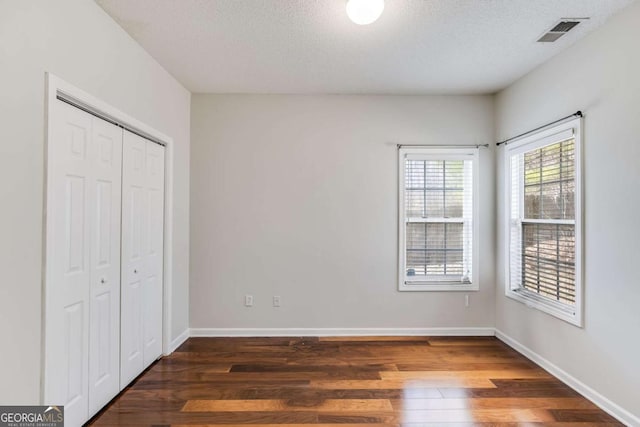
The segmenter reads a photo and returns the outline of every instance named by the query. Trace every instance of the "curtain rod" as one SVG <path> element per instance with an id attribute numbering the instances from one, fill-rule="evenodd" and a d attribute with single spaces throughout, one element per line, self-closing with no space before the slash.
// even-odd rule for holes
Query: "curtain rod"
<path id="1" fill-rule="evenodd" d="M 461 145 L 445 145 L 441 144 L 437 145 L 425 144 L 397 144 L 397 148 L 408 147 L 419 147 L 442 148 L 481 148 L 479 147 L 488 148 L 490 144 Z"/>
<path id="2" fill-rule="evenodd" d="M 545 128 L 563 121 L 573 117 L 583 117 L 583 114 L 580 110 L 575 113 L 567 116 L 531 130 L 510 138 L 504 140 L 496 143 L 497 147 L 504 144 L 507 144 L 512 141 L 519 138 L 530 134 Z"/>

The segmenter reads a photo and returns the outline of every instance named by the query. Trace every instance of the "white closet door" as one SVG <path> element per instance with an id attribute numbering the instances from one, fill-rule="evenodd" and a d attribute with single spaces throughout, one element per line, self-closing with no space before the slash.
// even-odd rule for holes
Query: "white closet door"
<path id="1" fill-rule="evenodd" d="M 145 275 L 145 249 L 147 245 L 148 234 L 145 222 L 145 213 L 148 209 L 147 204 L 146 177 L 145 167 L 146 159 L 146 140 L 124 130 L 123 146 L 122 199 L 122 216 L 121 315 L 121 390 L 144 370 L 143 339 L 143 282 Z"/>
<path id="2" fill-rule="evenodd" d="M 91 268 L 90 261 L 91 227 L 91 194 L 94 148 L 91 143 L 92 131 L 92 116 L 61 102 L 50 112 L 52 123 L 48 149 L 47 242 L 47 264 L 45 366 L 44 400 L 46 404 L 65 406 L 65 420 L 68 425 L 81 425 L 88 417 L 89 292 Z"/>
<path id="3" fill-rule="evenodd" d="M 144 349 L 144 362 L 145 368 L 162 354 L 162 323 L 163 291 L 163 242 L 164 220 L 164 147 L 152 142 L 146 141 L 146 180 L 147 196 L 146 229 L 148 237 L 145 242 L 145 257 L 143 289 Z"/>
<path id="4" fill-rule="evenodd" d="M 65 405 L 65 420 L 68 425 L 81 425 L 98 411 L 162 353 L 164 189 L 164 148 L 59 100 L 53 104 L 50 113 L 50 134 L 48 139 L 46 272 L 44 404 Z"/>
<path id="5" fill-rule="evenodd" d="M 120 376 L 119 362 L 120 358 L 120 263 L 122 142 L 123 130 L 114 125 L 94 117 L 92 137 L 95 152 L 93 156 L 92 177 L 93 196 L 91 206 L 91 228 L 92 232 L 91 247 L 90 324 L 89 343 L 89 416 L 92 416 L 112 399 L 119 392 Z"/>
<path id="6" fill-rule="evenodd" d="M 121 387 L 123 387 L 138 375 L 151 363 L 161 355 L 162 349 L 163 244 L 164 214 L 164 147 L 124 130 L 123 151 L 122 262 L 121 329 Z"/>
<path id="7" fill-rule="evenodd" d="M 65 417 L 69 425 L 79 425 L 117 394 L 119 389 L 120 237 L 121 164 L 122 131 L 118 127 L 60 101 L 53 106 L 50 119 L 52 123 L 48 151 L 47 250 L 47 283 L 45 361 L 45 403 L 65 405 Z"/>

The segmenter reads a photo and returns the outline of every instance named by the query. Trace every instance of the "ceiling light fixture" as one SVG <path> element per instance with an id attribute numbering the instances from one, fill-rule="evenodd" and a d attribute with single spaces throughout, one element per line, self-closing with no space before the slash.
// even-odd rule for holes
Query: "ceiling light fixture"
<path id="1" fill-rule="evenodd" d="M 347 15 L 353 22 L 359 25 L 367 25 L 372 23 L 380 17 L 384 9 L 384 0 L 348 0 L 346 6 Z"/>

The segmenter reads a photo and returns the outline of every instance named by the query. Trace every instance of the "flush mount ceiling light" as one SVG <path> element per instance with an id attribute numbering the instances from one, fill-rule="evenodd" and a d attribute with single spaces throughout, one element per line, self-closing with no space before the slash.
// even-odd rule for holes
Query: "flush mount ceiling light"
<path id="1" fill-rule="evenodd" d="M 372 23 L 378 19 L 384 10 L 384 0 L 348 0 L 346 6 L 347 16 L 355 23 L 359 25 L 367 25 Z"/>

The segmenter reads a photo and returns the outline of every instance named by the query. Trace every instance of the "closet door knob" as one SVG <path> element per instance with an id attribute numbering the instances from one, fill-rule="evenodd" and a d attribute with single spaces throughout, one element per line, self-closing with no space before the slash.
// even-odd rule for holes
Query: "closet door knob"
<path id="1" fill-rule="evenodd" d="M 134 274 L 137 274 L 138 272 L 138 270 L 136 269 L 134 269 Z"/>
<path id="2" fill-rule="evenodd" d="M 105 284 L 107 281 L 105 278 L 101 278 L 101 284 Z"/>

